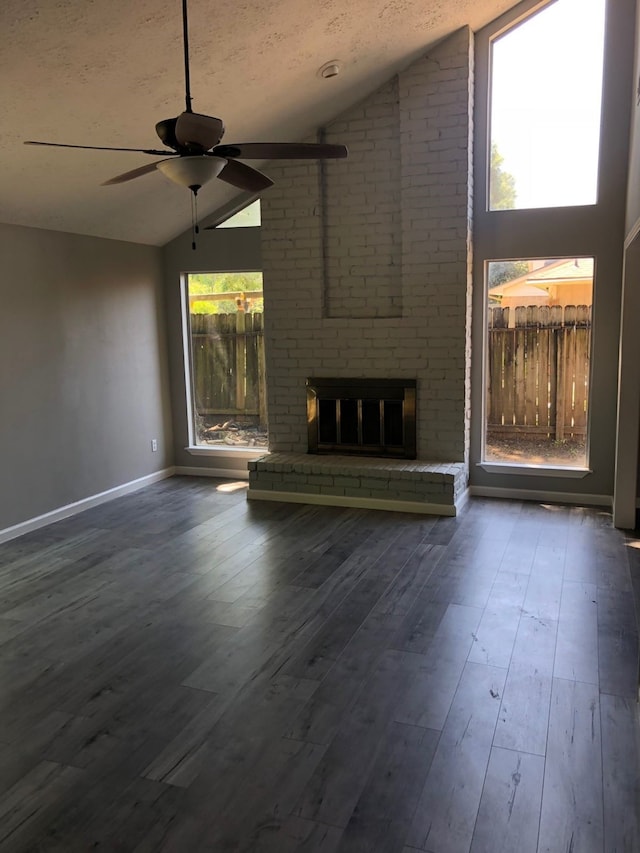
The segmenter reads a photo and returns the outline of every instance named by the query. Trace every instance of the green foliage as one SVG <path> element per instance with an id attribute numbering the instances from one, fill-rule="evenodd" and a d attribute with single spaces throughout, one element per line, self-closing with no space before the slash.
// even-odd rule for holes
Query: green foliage
<path id="1" fill-rule="evenodd" d="M 504 159 L 495 143 L 491 144 L 490 177 L 490 210 L 514 209 L 517 196 L 514 176 L 503 170 Z M 494 261 L 489 264 L 489 279 L 488 284 L 489 288 L 511 281 L 527 273 L 529 267 L 525 261 Z"/>
<path id="2" fill-rule="evenodd" d="M 228 273 L 206 273 L 189 275 L 189 295 L 233 293 L 242 293 L 262 290 L 262 272 L 230 272 Z M 237 313 L 238 307 L 234 297 L 227 300 L 203 301 L 195 301 L 191 303 L 191 313 L 204 314 Z M 249 301 L 248 310 L 252 312 L 263 312 L 263 298 L 251 297 Z"/>
<path id="3" fill-rule="evenodd" d="M 514 209 L 517 196 L 514 176 L 502 169 L 504 159 L 494 142 L 491 146 L 490 177 L 489 183 L 490 193 L 490 199 L 489 210 Z"/>
<path id="4" fill-rule="evenodd" d="M 489 263 L 489 271 L 488 282 L 489 288 L 511 281 L 527 273 L 529 269 L 527 261 L 493 261 Z"/>

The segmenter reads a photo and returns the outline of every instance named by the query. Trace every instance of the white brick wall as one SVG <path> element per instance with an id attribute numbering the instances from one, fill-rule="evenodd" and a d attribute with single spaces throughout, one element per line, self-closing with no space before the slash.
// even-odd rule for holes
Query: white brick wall
<path id="1" fill-rule="evenodd" d="M 343 141 L 351 147 L 349 160 L 325 164 L 324 182 L 317 163 L 269 166 L 269 173 L 277 182 L 262 199 L 262 225 L 270 450 L 303 454 L 307 447 L 305 378 L 311 376 L 416 378 L 418 382 L 417 423 L 418 458 L 425 460 L 467 462 L 469 406 L 470 228 L 471 194 L 471 32 L 463 28 L 327 129 L 327 141 Z"/>
<path id="2" fill-rule="evenodd" d="M 326 141 L 346 144 L 351 152 L 348 160 L 329 161 L 322 165 L 324 183 L 325 268 L 325 317 L 381 317 L 402 316 L 401 248 L 400 148 L 398 79 L 394 78 L 366 101 L 328 126 L 326 130 Z"/>

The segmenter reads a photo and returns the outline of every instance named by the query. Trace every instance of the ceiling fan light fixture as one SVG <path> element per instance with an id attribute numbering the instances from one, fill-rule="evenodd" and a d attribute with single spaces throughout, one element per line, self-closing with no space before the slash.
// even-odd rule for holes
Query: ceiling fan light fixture
<path id="1" fill-rule="evenodd" d="M 157 163 L 157 169 L 167 178 L 177 185 L 194 190 L 198 190 L 211 180 L 219 175 L 227 163 L 226 159 L 220 157 L 195 155 L 193 156 L 182 156 L 165 160 Z"/>

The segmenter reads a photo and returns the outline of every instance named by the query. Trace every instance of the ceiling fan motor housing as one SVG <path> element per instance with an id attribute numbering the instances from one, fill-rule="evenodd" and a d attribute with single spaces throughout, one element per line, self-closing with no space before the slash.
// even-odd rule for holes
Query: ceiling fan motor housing
<path id="1" fill-rule="evenodd" d="M 175 150 L 178 148 L 178 144 L 175 135 L 176 118 L 175 118 L 158 121 L 155 126 L 156 132 L 162 143 Z"/>
<path id="2" fill-rule="evenodd" d="M 161 121 L 156 124 L 156 131 L 161 141 L 169 147 L 181 153 L 189 152 L 193 153 L 206 152 L 218 144 L 224 133 L 224 125 L 221 119 L 200 114 L 187 112 L 183 112 L 180 116 Z"/>
<path id="3" fill-rule="evenodd" d="M 189 112 L 184 112 L 176 119 L 175 136 L 180 146 L 208 151 L 219 143 L 224 133 L 224 125 L 221 119 L 201 114 Z"/>

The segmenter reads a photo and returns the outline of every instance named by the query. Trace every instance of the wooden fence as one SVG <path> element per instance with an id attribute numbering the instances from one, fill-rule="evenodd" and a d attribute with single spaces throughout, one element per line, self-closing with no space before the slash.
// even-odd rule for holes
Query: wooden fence
<path id="1" fill-rule="evenodd" d="M 591 328 L 591 306 L 524 306 L 515 308 L 515 321 L 510 322 L 510 308 L 489 308 L 489 354 L 487 401 L 487 431 L 496 435 L 528 434 L 557 439 L 572 438 L 582 439 L 586 435 L 588 398 Z"/>
<path id="2" fill-rule="evenodd" d="M 230 314 L 190 314 L 193 364 L 192 376 L 196 414 L 201 415 L 226 416 L 230 419 L 240 416 L 258 417 L 258 424 L 266 426 L 266 401 L 263 314 L 239 312 Z"/>

